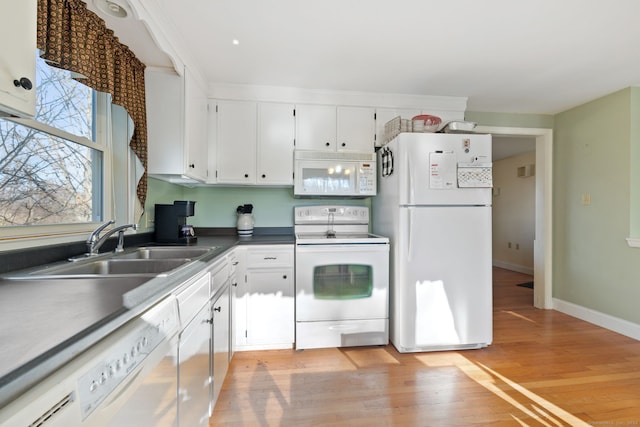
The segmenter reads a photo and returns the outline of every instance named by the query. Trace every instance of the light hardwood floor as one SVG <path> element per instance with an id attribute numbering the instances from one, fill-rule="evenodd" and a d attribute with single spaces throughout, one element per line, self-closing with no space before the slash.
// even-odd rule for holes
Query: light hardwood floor
<path id="1" fill-rule="evenodd" d="M 495 268 L 494 273 L 494 343 L 485 349 L 468 351 L 401 354 L 392 346 L 310 350 L 292 351 L 236 352 L 209 426 L 582 426 L 640 426 L 640 342 L 551 310 L 539 310 L 532 307 L 532 290 L 514 285 L 531 280 L 530 276 Z"/>

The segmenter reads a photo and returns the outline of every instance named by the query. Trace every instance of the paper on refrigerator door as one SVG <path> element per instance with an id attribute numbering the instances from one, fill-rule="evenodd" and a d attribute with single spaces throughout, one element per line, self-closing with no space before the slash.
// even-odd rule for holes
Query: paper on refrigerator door
<path id="1" fill-rule="evenodd" d="M 445 152 L 437 151 L 430 153 L 429 163 L 430 169 L 430 178 L 429 187 L 432 189 L 455 189 L 457 186 L 457 167 L 455 152 Z"/>

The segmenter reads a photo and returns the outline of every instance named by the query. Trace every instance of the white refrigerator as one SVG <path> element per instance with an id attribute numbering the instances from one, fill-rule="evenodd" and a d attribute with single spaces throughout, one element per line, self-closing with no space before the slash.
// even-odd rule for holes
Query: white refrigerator
<path id="1" fill-rule="evenodd" d="M 491 135 L 472 134 L 402 133 L 378 151 L 378 195 L 372 200 L 373 232 L 390 238 L 390 340 L 399 352 L 411 352 L 482 348 L 492 343 L 492 230 L 491 207 L 492 190 Z"/>

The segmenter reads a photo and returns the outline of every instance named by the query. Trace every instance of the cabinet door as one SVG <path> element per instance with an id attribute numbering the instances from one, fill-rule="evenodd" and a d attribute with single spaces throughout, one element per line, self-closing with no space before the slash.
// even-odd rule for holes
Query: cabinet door
<path id="1" fill-rule="evenodd" d="M 247 269 L 247 277 L 249 297 L 247 303 L 247 340 L 249 345 L 280 346 L 292 346 L 294 339 L 294 302 L 293 269 Z"/>
<path id="2" fill-rule="evenodd" d="M 217 183 L 256 184 L 255 174 L 256 166 L 256 103 L 243 101 L 219 101 L 217 105 L 218 134 L 217 143 Z"/>
<path id="3" fill-rule="evenodd" d="M 375 109 L 366 107 L 337 107 L 337 151 L 367 152 L 374 152 L 375 128 Z"/>
<path id="4" fill-rule="evenodd" d="M 216 174 L 217 166 L 217 140 L 218 136 L 217 127 L 217 100 L 212 99 L 208 101 L 208 110 L 207 114 L 208 130 L 207 136 L 208 142 L 208 171 L 209 171 L 206 183 L 213 184 L 217 182 Z"/>
<path id="5" fill-rule="evenodd" d="M 185 163 L 184 152 L 184 83 L 181 77 L 171 72 L 157 70 L 146 69 L 145 74 L 148 138 L 148 174 L 157 176 L 172 175 L 183 175 Z"/>
<path id="6" fill-rule="evenodd" d="M 36 26 L 37 2 L 33 0 L 22 0 L 18 1 L 3 1 L 0 7 L 0 27 L 4 33 L 0 40 L 0 50 L 2 57 L 0 64 L 0 109 L 12 115 L 23 117 L 35 117 L 36 93 L 36 67 L 35 63 L 36 47 Z M 19 82 L 16 87 L 15 81 Z"/>
<path id="7" fill-rule="evenodd" d="M 207 426 L 211 410 L 210 406 L 211 398 L 210 380 L 211 376 L 211 357 L 210 353 L 211 339 L 211 307 L 206 304 L 180 334 L 178 356 L 178 413 L 180 426 Z"/>
<path id="8" fill-rule="evenodd" d="M 385 124 L 389 121 L 398 116 L 399 116 L 403 119 L 411 119 L 422 112 L 418 109 L 404 109 L 382 108 L 378 108 L 376 111 L 376 127 L 375 146 L 380 147 L 389 141 L 385 141 Z"/>
<path id="9" fill-rule="evenodd" d="M 221 295 L 212 303 L 213 317 L 213 338 L 212 359 L 213 365 L 212 369 L 213 375 L 213 404 L 215 405 L 218 396 L 228 369 L 229 364 L 230 344 L 229 326 L 230 324 L 230 294 L 229 283 L 227 282 L 225 289 Z"/>
<path id="10" fill-rule="evenodd" d="M 229 256 L 230 272 L 229 276 L 230 286 L 230 302 L 231 308 L 230 335 L 231 339 L 230 348 L 230 360 L 234 352 L 238 346 L 246 344 L 245 336 L 246 326 L 246 284 L 244 280 L 245 275 L 244 268 L 244 248 L 236 247 Z"/>
<path id="11" fill-rule="evenodd" d="M 184 167 L 185 175 L 203 181 L 207 180 L 208 163 L 207 118 L 207 103 L 206 90 L 200 86 L 189 70 L 185 68 L 185 75 L 184 79 L 185 87 L 184 91 L 185 95 L 185 138 L 186 164 Z"/>
<path id="12" fill-rule="evenodd" d="M 336 146 L 336 108 L 333 106 L 315 105 L 296 105 L 296 149 L 307 150 L 334 151 Z"/>
<path id="13" fill-rule="evenodd" d="M 295 132 L 294 106 L 289 104 L 271 103 L 259 103 L 258 108 L 257 174 L 257 184 L 268 185 L 293 185 L 293 156 Z"/>

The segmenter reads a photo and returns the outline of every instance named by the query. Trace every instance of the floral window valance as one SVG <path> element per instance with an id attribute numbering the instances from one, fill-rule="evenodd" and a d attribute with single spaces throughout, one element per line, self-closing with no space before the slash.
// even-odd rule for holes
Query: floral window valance
<path id="1" fill-rule="evenodd" d="M 123 106 L 131 117 L 134 124 L 134 132 L 129 145 L 142 162 L 145 171 L 137 187 L 137 193 L 140 203 L 144 206 L 147 190 L 147 136 L 144 75 L 145 65 L 137 59 L 127 46 L 120 43 L 112 31 L 106 28 L 105 22 L 94 13 L 88 10 L 85 3 L 79 0 L 38 0 L 37 46 L 43 53 L 42 57 L 53 65 L 86 76 L 81 81 L 95 90 L 112 94 L 112 103 Z"/>

